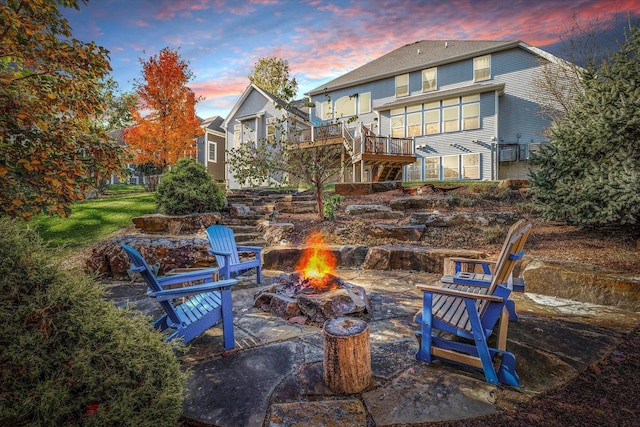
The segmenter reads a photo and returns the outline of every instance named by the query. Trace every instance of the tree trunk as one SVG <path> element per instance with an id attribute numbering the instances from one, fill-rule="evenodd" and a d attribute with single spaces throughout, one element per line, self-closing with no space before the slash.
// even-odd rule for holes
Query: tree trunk
<path id="1" fill-rule="evenodd" d="M 343 317 L 326 320 L 323 328 L 324 340 L 324 381 L 331 390 L 337 393 L 357 393 L 365 389 L 370 385 L 372 380 L 371 371 L 370 342 L 369 328 L 366 322 L 358 319 L 351 319 Z"/>

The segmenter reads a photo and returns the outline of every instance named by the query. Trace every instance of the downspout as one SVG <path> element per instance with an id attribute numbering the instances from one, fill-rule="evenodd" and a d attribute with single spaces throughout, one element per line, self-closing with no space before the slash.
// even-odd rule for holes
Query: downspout
<path id="1" fill-rule="evenodd" d="M 494 181 L 499 179 L 499 147 L 498 143 L 499 139 L 498 135 L 499 129 L 499 95 L 498 91 L 495 91 L 495 118 L 496 116 L 495 125 L 495 129 L 494 136 L 495 140 L 492 144 L 492 180 Z"/>

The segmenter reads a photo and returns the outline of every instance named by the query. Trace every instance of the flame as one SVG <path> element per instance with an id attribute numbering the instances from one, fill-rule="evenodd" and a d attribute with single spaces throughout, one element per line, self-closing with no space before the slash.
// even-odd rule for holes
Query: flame
<path id="1" fill-rule="evenodd" d="M 309 236 L 306 241 L 307 248 L 303 252 L 301 258 L 296 266 L 296 270 L 301 274 L 302 278 L 308 280 L 313 287 L 322 288 L 326 287 L 331 276 L 335 275 L 335 270 L 337 262 L 336 258 L 324 240 L 321 233 L 316 231 Z"/>

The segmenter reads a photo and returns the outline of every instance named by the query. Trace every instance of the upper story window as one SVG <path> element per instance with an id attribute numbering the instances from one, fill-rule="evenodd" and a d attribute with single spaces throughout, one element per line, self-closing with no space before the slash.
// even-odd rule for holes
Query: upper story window
<path id="1" fill-rule="evenodd" d="M 491 79 L 491 55 L 487 55 L 479 57 L 473 59 L 473 64 L 474 82 L 482 81 Z"/>
<path id="2" fill-rule="evenodd" d="M 404 114 L 405 110 L 404 108 L 399 108 L 390 110 L 391 120 L 391 137 L 398 138 L 403 138 L 405 135 L 405 118 Z"/>
<path id="3" fill-rule="evenodd" d="M 437 89 L 437 67 L 433 67 L 435 68 L 430 68 L 422 71 L 422 91 L 425 92 L 435 90 Z"/>
<path id="4" fill-rule="evenodd" d="M 479 110 L 480 106 L 480 94 L 471 95 L 462 97 L 462 129 L 465 130 L 477 129 L 480 128 L 480 114 Z"/>
<path id="5" fill-rule="evenodd" d="M 433 134 L 437 134 L 441 132 L 440 127 L 440 101 L 436 101 L 424 104 L 424 134 L 427 135 Z"/>
<path id="6" fill-rule="evenodd" d="M 395 77 L 395 93 L 396 97 L 403 97 L 409 95 L 409 74 L 404 74 Z"/>
<path id="7" fill-rule="evenodd" d="M 331 120 L 333 117 L 332 104 L 330 99 L 320 103 L 320 109 L 319 107 L 320 112 L 319 117 L 323 120 Z"/>
<path id="8" fill-rule="evenodd" d="M 208 145 L 208 158 L 209 162 L 217 163 L 217 143 L 215 142 L 209 142 Z"/>
<path id="9" fill-rule="evenodd" d="M 334 109 L 336 118 L 347 117 L 356 115 L 356 96 L 345 96 L 336 100 Z"/>
<path id="10" fill-rule="evenodd" d="M 460 130 L 459 111 L 459 98 L 451 98 L 442 101 L 443 108 L 442 111 L 442 123 L 444 132 L 454 132 Z"/>
<path id="11" fill-rule="evenodd" d="M 358 97 L 359 110 L 359 114 L 368 113 L 372 111 L 371 102 L 371 95 L 370 91 L 365 93 L 360 93 Z"/>
<path id="12" fill-rule="evenodd" d="M 271 141 L 275 141 L 276 135 L 276 121 L 274 117 L 268 117 L 266 121 L 266 136 L 267 140 Z"/>
<path id="13" fill-rule="evenodd" d="M 240 143 L 241 141 L 241 134 L 242 136 L 241 129 L 241 124 L 235 124 L 234 127 L 234 142 L 236 143 Z"/>

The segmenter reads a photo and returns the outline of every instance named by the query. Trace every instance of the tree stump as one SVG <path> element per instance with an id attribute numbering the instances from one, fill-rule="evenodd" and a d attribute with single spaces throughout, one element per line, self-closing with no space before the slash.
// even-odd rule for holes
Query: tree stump
<path id="1" fill-rule="evenodd" d="M 371 372 L 370 339 L 369 326 L 362 320 L 339 317 L 325 321 L 323 329 L 324 341 L 324 362 L 323 366 L 325 383 L 333 392 L 350 394 L 360 392 L 370 385 L 372 377 Z"/>

